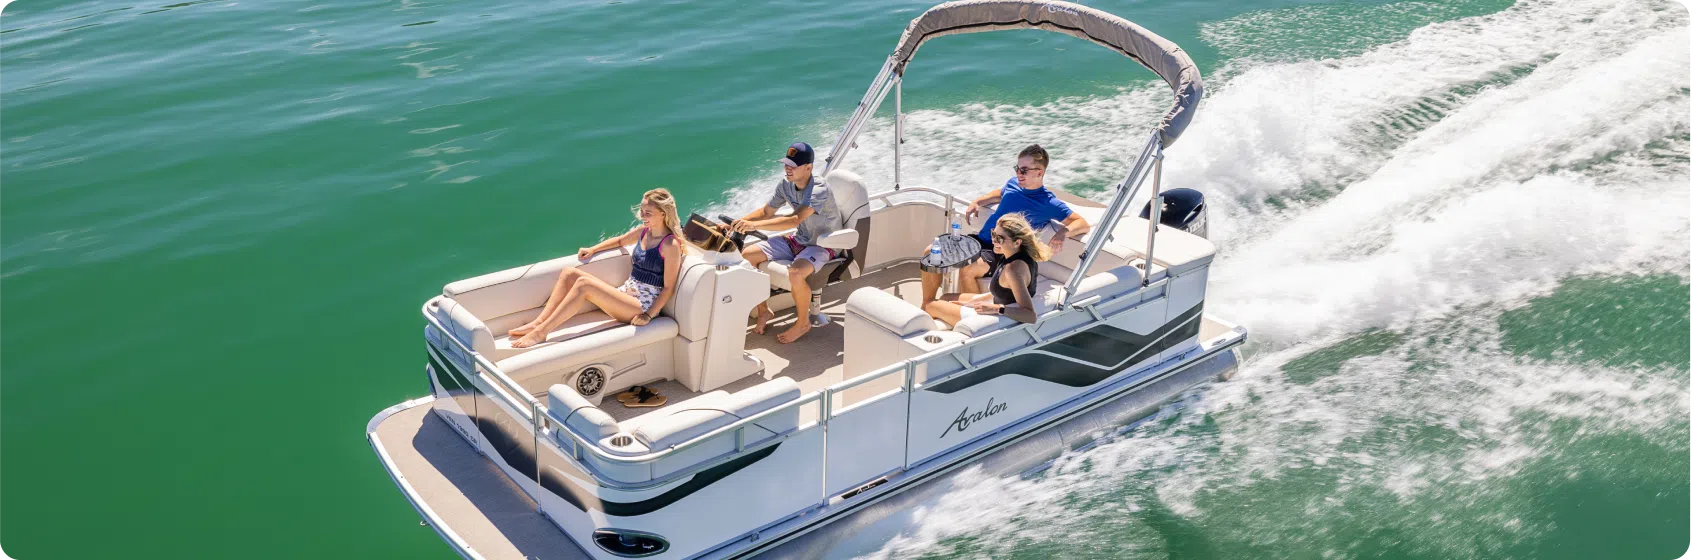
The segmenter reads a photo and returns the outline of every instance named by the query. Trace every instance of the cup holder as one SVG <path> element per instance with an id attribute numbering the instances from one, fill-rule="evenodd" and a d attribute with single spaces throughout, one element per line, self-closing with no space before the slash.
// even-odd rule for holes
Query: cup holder
<path id="1" fill-rule="evenodd" d="M 609 441 L 612 446 L 619 447 L 623 447 L 630 446 L 633 442 L 632 436 L 619 434 L 612 437 Z"/>
<path id="2" fill-rule="evenodd" d="M 943 339 L 939 336 L 934 334 L 930 334 L 923 337 L 924 341 L 931 344 L 936 344 L 941 343 Z"/>

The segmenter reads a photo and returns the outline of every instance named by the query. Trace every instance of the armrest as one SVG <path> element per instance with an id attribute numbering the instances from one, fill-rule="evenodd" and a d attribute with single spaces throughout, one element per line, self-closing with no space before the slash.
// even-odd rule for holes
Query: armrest
<path id="1" fill-rule="evenodd" d="M 859 239 L 859 233 L 854 229 L 840 229 L 823 236 L 816 240 L 816 244 L 829 249 L 846 250 L 852 249 L 857 246 Z"/>
<path id="2" fill-rule="evenodd" d="M 873 287 L 864 287 L 855 291 L 847 298 L 847 312 L 863 318 L 899 337 L 935 330 L 936 325 L 931 317 L 920 308 L 900 298 Z"/>
<path id="3" fill-rule="evenodd" d="M 963 319 L 953 326 L 951 331 L 971 338 L 981 336 L 1017 325 L 1018 321 L 1002 315 L 975 315 Z"/>
<path id="4" fill-rule="evenodd" d="M 449 330 L 451 335 L 466 344 L 470 345 L 471 349 L 488 356 L 494 348 L 493 335 L 484 322 L 455 300 L 449 297 L 437 296 L 434 303 L 433 312 L 441 324 Z"/>
<path id="5" fill-rule="evenodd" d="M 548 413 L 560 423 L 586 438 L 596 440 L 614 435 L 619 429 L 618 423 L 606 413 L 593 405 L 572 388 L 561 384 L 555 384 L 548 389 Z"/>

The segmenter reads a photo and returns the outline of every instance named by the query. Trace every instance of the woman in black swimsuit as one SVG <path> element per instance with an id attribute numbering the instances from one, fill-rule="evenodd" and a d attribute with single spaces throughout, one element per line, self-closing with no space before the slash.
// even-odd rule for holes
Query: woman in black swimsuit
<path id="1" fill-rule="evenodd" d="M 1012 213 L 1001 217 L 991 235 L 992 251 L 1000 256 L 1000 264 L 990 280 L 989 293 L 979 294 L 947 294 L 923 307 L 932 317 L 954 326 L 960 321 L 976 314 L 1001 314 L 1023 323 L 1033 323 L 1038 317 L 1033 305 L 1034 287 L 1038 277 L 1038 263 L 1049 259 L 1052 250 L 1038 239 L 1033 228 L 1021 214 Z"/>

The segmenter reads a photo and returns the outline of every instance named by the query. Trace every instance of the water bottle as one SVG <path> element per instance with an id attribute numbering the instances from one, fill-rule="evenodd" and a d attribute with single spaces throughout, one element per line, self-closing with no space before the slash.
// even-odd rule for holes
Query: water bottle
<path id="1" fill-rule="evenodd" d="M 942 258 L 942 253 L 940 245 L 940 241 L 936 239 L 936 240 L 931 247 L 930 253 L 929 262 L 936 264 L 940 263 Z"/>
<path id="2" fill-rule="evenodd" d="M 957 237 L 961 237 L 961 226 L 954 217 L 950 227 L 950 232 L 953 236 Z"/>

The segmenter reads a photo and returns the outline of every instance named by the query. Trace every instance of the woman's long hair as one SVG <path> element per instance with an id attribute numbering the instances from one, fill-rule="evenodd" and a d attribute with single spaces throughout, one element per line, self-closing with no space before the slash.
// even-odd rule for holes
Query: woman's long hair
<path id="1" fill-rule="evenodd" d="M 1022 251 L 1026 252 L 1037 262 L 1043 262 L 1049 260 L 1051 253 L 1050 248 L 1039 240 L 1034 229 L 1021 213 L 1010 213 L 1001 217 L 997 223 L 997 228 L 1001 230 L 1009 237 L 1022 243 Z"/>
<path id="2" fill-rule="evenodd" d="M 644 193 L 642 197 L 642 204 L 649 203 L 657 207 L 663 215 L 662 222 L 668 233 L 675 236 L 680 242 L 680 247 L 683 254 L 689 250 L 690 242 L 686 239 L 680 226 L 677 207 L 673 195 L 665 188 L 654 188 Z M 637 215 L 639 210 L 638 205 L 635 209 Z"/>

